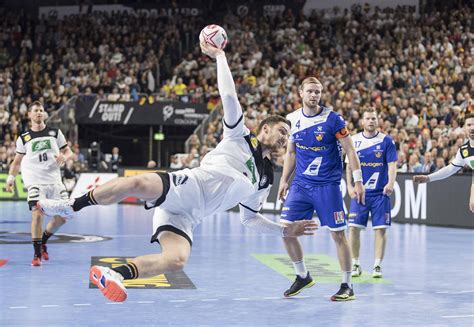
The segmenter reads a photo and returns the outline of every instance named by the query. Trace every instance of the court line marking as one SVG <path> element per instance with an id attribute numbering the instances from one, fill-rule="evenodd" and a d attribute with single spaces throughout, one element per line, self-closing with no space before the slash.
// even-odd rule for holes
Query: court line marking
<path id="1" fill-rule="evenodd" d="M 169 300 L 169 302 L 176 303 L 181 303 L 189 301 L 187 300 Z"/>
<path id="2" fill-rule="evenodd" d="M 420 295 L 424 293 L 422 292 L 408 292 L 405 294 L 412 295 Z"/>
<path id="3" fill-rule="evenodd" d="M 60 305 L 53 304 L 51 305 L 41 305 L 41 307 L 46 308 L 55 307 L 59 307 Z"/>
<path id="4" fill-rule="evenodd" d="M 283 299 L 280 297 L 263 297 L 263 299 L 273 300 L 274 299 Z"/>
<path id="5" fill-rule="evenodd" d="M 201 299 L 201 301 L 205 302 L 218 301 L 220 300 L 218 299 Z"/>
<path id="6" fill-rule="evenodd" d="M 443 318 L 467 318 L 474 317 L 474 315 L 453 315 L 449 316 L 440 316 Z"/>
<path id="7" fill-rule="evenodd" d="M 29 307 L 26 306 L 17 306 L 13 307 L 8 307 L 11 309 L 25 309 Z"/>
<path id="8" fill-rule="evenodd" d="M 148 304 L 155 303 L 155 301 L 138 301 L 135 303 L 144 304 Z"/>
<path id="9" fill-rule="evenodd" d="M 76 304 L 73 304 L 73 306 L 89 306 L 92 304 L 90 303 L 80 303 Z"/>
<path id="10" fill-rule="evenodd" d="M 398 294 L 396 293 L 383 293 L 380 295 L 387 296 L 393 296 Z"/>
<path id="11" fill-rule="evenodd" d="M 252 299 L 249 298 L 234 298 L 231 300 L 238 301 L 247 301 Z"/>
<path id="12" fill-rule="evenodd" d="M 121 305 L 124 303 L 122 302 L 108 302 L 104 304 L 111 305 Z"/>

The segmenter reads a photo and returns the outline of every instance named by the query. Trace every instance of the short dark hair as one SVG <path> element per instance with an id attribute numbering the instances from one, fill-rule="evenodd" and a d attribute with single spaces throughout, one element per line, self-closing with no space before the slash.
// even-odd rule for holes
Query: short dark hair
<path id="1" fill-rule="evenodd" d="M 291 127 L 291 122 L 285 118 L 279 115 L 271 115 L 261 121 L 259 125 L 257 130 L 257 134 L 259 134 L 262 129 L 264 125 L 268 125 L 271 127 L 281 122 L 285 123 L 286 124 Z"/>
<path id="2" fill-rule="evenodd" d="M 35 101 L 33 101 L 28 107 L 28 113 L 32 108 L 32 107 L 36 106 L 40 106 L 43 107 L 44 110 L 44 108 L 43 103 L 37 100 Z"/>

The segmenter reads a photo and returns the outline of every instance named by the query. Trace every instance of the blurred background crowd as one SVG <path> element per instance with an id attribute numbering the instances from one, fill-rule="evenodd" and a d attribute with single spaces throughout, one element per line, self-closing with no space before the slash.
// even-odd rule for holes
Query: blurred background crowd
<path id="1" fill-rule="evenodd" d="M 474 50 L 471 8 L 461 5 L 448 10 L 433 10 L 418 15 L 401 10 L 384 11 L 364 6 L 351 10 L 318 11 L 308 15 L 295 15 L 289 10 L 277 15 L 264 17 L 250 14 L 243 17 L 227 12 L 219 18 L 229 37 L 227 55 L 248 128 L 254 131 L 261 120 L 270 114 L 285 115 L 301 107 L 298 85 L 306 76 L 316 76 L 324 85 L 321 103 L 344 116 L 352 133 L 360 131 L 361 111 L 374 106 L 379 114 L 380 130 L 391 135 L 396 144 L 399 156 L 398 172 L 432 172 L 446 165 L 467 137 L 462 128 L 465 114 L 474 110 L 473 93 Z M 154 17 L 139 17 L 118 12 L 111 14 L 77 15 L 61 20 L 54 17 L 35 18 L 23 13 L 3 12 L 0 34 L 0 170 L 6 172 L 15 154 L 15 140 L 28 126 L 27 107 L 32 101 L 41 100 L 50 116 L 65 105 L 72 96 L 95 96 L 102 100 L 151 102 L 169 100 L 206 104 L 209 111 L 218 110 L 218 114 L 204 126 L 203 138 L 194 133 L 188 141 L 189 151 L 172 155 L 167 166 L 174 169 L 197 166 L 204 155 L 216 145 L 222 136 L 222 110 L 217 89 L 215 64 L 200 52 L 197 39 L 200 29 L 207 23 L 196 17 L 158 15 Z M 75 136 L 69 135 L 70 145 L 76 155 L 64 174 L 71 179 L 79 172 L 89 169 L 93 149 L 80 149 Z M 102 149 L 104 162 L 108 170 L 118 169 L 118 150 Z"/>

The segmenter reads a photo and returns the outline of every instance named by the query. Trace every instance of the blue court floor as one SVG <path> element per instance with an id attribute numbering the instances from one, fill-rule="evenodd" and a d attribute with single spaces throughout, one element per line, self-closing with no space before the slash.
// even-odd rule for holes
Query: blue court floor
<path id="1" fill-rule="evenodd" d="M 383 264 L 384 280 L 374 281 L 370 276 L 373 259 L 373 231 L 369 229 L 361 234 L 361 258 L 364 274 L 354 284 L 357 300 L 343 303 L 330 302 L 329 297 L 339 289 L 339 275 L 336 257 L 336 249 L 328 231 L 320 229 L 315 236 L 303 238 L 303 244 L 308 256 L 308 265 L 317 284 L 295 298 L 287 299 L 282 297 L 283 292 L 292 282 L 291 264 L 286 255 L 281 239 L 275 236 L 258 234 L 241 226 L 237 213 L 228 213 L 206 219 L 195 231 L 193 251 L 183 274 L 178 276 L 161 276 L 144 283 L 135 283 L 136 288 L 129 290 L 128 300 L 123 303 L 109 303 L 97 289 L 89 288 L 88 273 L 92 258 L 111 263 L 118 262 L 116 257 L 128 257 L 159 252 L 159 245 L 149 243 L 152 225 L 152 212 L 134 205 L 121 205 L 87 208 L 75 219 L 68 222 L 52 240 L 49 249 L 51 259 L 39 267 L 31 267 L 32 247 L 29 242 L 30 218 L 25 202 L 0 202 L 0 326 L 229 326 L 474 326 L 474 232 L 470 230 L 395 224 L 389 231 L 386 257 Z"/>

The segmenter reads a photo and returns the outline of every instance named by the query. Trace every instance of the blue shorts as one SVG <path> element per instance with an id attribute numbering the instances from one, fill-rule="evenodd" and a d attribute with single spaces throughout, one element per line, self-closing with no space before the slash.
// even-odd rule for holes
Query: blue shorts
<path id="1" fill-rule="evenodd" d="M 391 224 L 391 210 L 390 197 L 385 195 L 365 196 L 365 205 L 357 203 L 356 199 L 351 199 L 348 222 L 349 220 L 349 226 L 352 226 L 366 229 L 368 221 L 369 211 L 372 221 L 372 226 L 374 229 L 383 228 L 388 228 Z"/>
<path id="2" fill-rule="evenodd" d="M 321 226 L 326 226 L 332 231 L 344 230 L 346 227 L 346 221 L 343 206 L 343 200 L 341 191 L 339 185 L 310 186 L 302 187 L 293 183 L 290 189 L 286 200 L 282 209 L 281 218 L 281 222 L 292 222 L 300 220 L 311 220 L 315 210 L 320 222 Z"/>

